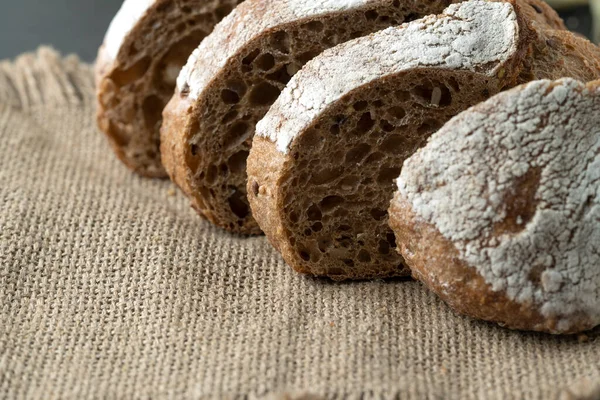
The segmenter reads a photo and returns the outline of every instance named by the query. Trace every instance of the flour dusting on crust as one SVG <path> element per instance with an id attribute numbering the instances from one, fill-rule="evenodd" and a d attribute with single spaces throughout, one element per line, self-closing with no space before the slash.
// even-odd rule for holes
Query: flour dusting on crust
<path id="1" fill-rule="evenodd" d="M 140 19 L 144 16 L 146 12 L 157 0 L 125 0 L 120 9 L 112 21 L 106 35 L 104 42 L 107 54 L 112 59 L 116 59 L 120 50 L 122 44 L 126 36 Z"/>
<path id="2" fill-rule="evenodd" d="M 180 91 L 185 87 L 189 87 L 189 98 L 197 99 L 215 75 L 251 41 L 259 37 L 267 31 L 290 23 L 313 19 L 336 12 L 343 12 L 352 9 L 358 10 L 369 5 L 392 3 L 392 0 L 264 0 L 258 1 L 248 0 L 242 3 L 217 25 L 212 34 L 207 37 L 193 53 L 179 75 L 177 83 Z"/>
<path id="3" fill-rule="evenodd" d="M 370 82 L 417 67 L 460 69 L 473 71 L 480 70 L 494 64 L 494 68 L 489 68 L 486 72 L 494 75 L 516 51 L 519 38 L 517 16 L 511 4 L 499 2 L 470 1 L 449 6 L 442 16 L 431 16 L 396 27 L 390 28 L 340 45 L 328 50 L 308 63 L 291 81 L 265 117 L 257 126 L 257 135 L 268 138 L 276 143 L 278 150 L 285 153 L 293 139 L 331 104 L 353 90 Z"/>
<path id="4" fill-rule="evenodd" d="M 455 118 L 431 138 L 427 146 L 408 159 L 397 182 L 400 194 L 407 200 L 417 217 L 435 226 L 443 236 L 454 244 L 464 262 L 475 268 L 494 291 L 504 292 L 510 300 L 536 306 L 544 317 L 558 319 L 558 330 L 567 331 L 583 314 L 600 325 L 600 112 L 600 88 L 596 85 L 586 86 L 572 79 L 556 81 L 537 81 L 501 94 Z M 522 215 L 513 216 L 515 204 L 525 196 L 531 208 Z"/>

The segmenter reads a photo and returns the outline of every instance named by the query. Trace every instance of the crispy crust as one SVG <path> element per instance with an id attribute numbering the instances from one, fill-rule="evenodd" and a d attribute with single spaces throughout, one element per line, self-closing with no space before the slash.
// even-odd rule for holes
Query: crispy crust
<path id="1" fill-rule="evenodd" d="M 411 270 L 414 278 L 424 283 L 453 309 L 459 313 L 476 318 L 496 323 L 507 328 L 518 330 L 528 330 L 559 334 L 571 334 L 591 329 L 595 326 L 589 319 L 582 316 L 579 323 L 572 325 L 568 331 L 558 330 L 558 319 L 545 319 L 533 304 L 521 304 L 511 300 L 503 293 L 494 291 L 475 270 L 460 260 L 457 250 L 451 242 L 443 237 L 435 227 L 418 219 L 407 202 L 396 194 L 390 208 L 390 224 L 396 235 L 400 251 Z"/>
<path id="2" fill-rule="evenodd" d="M 280 182 L 286 177 L 281 175 L 280 171 L 287 169 L 286 164 L 291 160 L 282 153 L 277 150 L 270 140 L 260 137 L 254 137 L 252 155 L 249 159 L 248 172 L 260 170 L 260 188 L 253 184 L 254 180 L 250 179 L 248 185 L 248 192 L 251 199 L 260 194 L 260 199 L 268 199 L 268 201 L 251 201 L 252 211 L 256 219 L 260 221 L 265 234 L 270 242 L 282 255 L 285 260 L 295 260 L 295 251 L 289 240 L 291 236 L 282 223 L 284 219 L 280 214 L 284 207 L 282 197 L 277 194 L 280 189 Z M 289 264 L 299 273 L 310 274 L 311 270 L 302 264 L 298 263 Z M 258 165 L 253 162 L 258 159 L 267 161 Z"/>
<path id="3" fill-rule="evenodd" d="M 468 316 L 494 322 L 512 329 L 538 331 L 556 334 L 571 334 L 592 329 L 599 323 L 597 308 L 599 291 L 595 271 L 594 244 L 599 231 L 594 229 L 593 210 L 598 202 L 594 195 L 598 181 L 583 171 L 593 171 L 594 147 L 589 150 L 581 143 L 594 143 L 597 138 L 594 128 L 597 119 L 594 114 L 599 98 L 600 80 L 585 84 L 571 79 L 562 79 L 557 81 L 535 81 L 502 94 L 459 115 L 434 137 L 426 148 L 407 161 L 389 210 L 390 222 L 398 240 L 400 251 L 416 278 L 424 283 L 456 311 Z M 528 128 L 520 128 L 517 121 L 529 121 L 540 116 L 540 123 Z M 528 165 L 525 173 L 506 172 L 514 164 Z M 491 128 L 507 115 L 509 120 L 498 132 Z M 477 168 L 475 148 L 486 152 Z M 591 193 L 586 202 L 584 195 L 568 196 L 574 186 L 579 193 Z M 474 206 L 480 199 L 487 202 L 486 210 Z M 506 150 L 496 144 L 513 141 Z M 483 135 L 480 140 L 470 142 L 471 135 Z M 444 160 L 435 166 L 428 163 L 433 159 Z M 448 165 L 457 166 L 455 172 L 449 172 Z M 490 159 L 498 160 L 499 165 L 489 164 Z M 552 242 L 544 235 L 551 231 Z M 482 181 L 487 189 L 480 191 Z M 564 125 L 564 130 L 551 128 Z M 502 180 L 502 188 L 495 186 Z M 561 221 L 550 228 L 553 221 Z"/>

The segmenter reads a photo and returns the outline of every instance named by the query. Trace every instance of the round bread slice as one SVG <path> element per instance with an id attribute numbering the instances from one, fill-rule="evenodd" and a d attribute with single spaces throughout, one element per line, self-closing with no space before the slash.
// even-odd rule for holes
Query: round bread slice
<path id="1" fill-rule="evenodd" d="M 600 81 L 586 85 L 570 78 L 557 81 L 536 81 L 501 94 L 460 114 L 434 135 L 426 146 L 405 162 L 390 210 L 390 223 L 396 234 L 399 249 L 415 275 L 458 312 L 516 329 L 542 331 L 558 334 L 580 332 L 600 324 L 600 115 Z"/>
<path id="2" fill-rule="evenodd" d="M 521 11 L 530 7 L 526 2 L 500 2 L 471 1 L 449 6 L 443 15 L 432 16 L 346 43 L 324 53 L 309 63 L 293 79 L 258 127 L 248 162 L 248 191 L 253 214 L 271 242 L 279 249 L 287 263 L 299 272 L 341 280 L 387 277 L 407 274 L 403 259 L 396 251 L 396 241 L 388 222 L 388 208 L 403 161 L 424 144 L 429 136 L 455 115 L 501 91 L 538 75 L 556 78 L 572 74 L 586 80 L 600 76 L 600 51 L 588 41 L 553 30 L 534 30 L 530 19 Z M 556 60 L 552 65 L 538 66 L 538 61 Z"/>
<path id="3" fill-rule="evenodd" d="M 342 42 L 428 14 L 441 12 L 451 0 L 353 0 L 349 1 L 327 0 L 247 0 L 232 12 L 196 50 L 179 77 L 177 92 L 164 111 L 164 123 L 161 133 L 163 162 L 172 179 L 191 200 L 193 207 L 206 219 L 230 231 L 243 234 L 257 234 L 262 233 L 251 215 L 246 192 L 246 161 L 251 145 L 256 123 L 262 118 L 290 79 L 305 63 L 324 50 Z"/>
<path id="4" fill-rule="evenodd" d="M 229 13 L 242 0 L 126 0 L 112 22 L 98 56 L 96 67 L 98 110 L 97 118 L 99 127 L 107 136 L 118 157 L 130 168 L 143 176 L 163 178 L 168 177 L 160 161 L 159 145 L 162 110 L 173 94 L 179 72 L 192 52 L 221 19 Z"/>

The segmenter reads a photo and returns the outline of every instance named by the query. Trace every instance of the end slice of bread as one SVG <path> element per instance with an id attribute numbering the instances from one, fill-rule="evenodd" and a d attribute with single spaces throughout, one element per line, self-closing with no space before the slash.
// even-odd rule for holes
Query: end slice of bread
<path id="1" fill-rule="evenodd" d="M 405 162 L 390 209 L 390 223 L 396 234 L 399 249 L 416 277 L 460 313 L 498 323 L 509 328 L 560 333 L 574 333 L 600 325 L 600 169 L 600 81 L 586 85 L 570 78 L 557 81 L 536 81 L 503 93 L 460 114 L 433 135 L 428 144 Z"/>
<path id="2" fill-rule="evenodd" d="M 107 136 L 118 157 L 130 168 L 143 176 L 165 178 L 167 174 L 161 164 L 159 144 L 162 110 L 173 94 L 179 72 L 192 52 L 219 21 L 231 11 L 242 0 L 126 0 L 112 22 L 98 56 L 96 67 L 96 75 L 98 106 L 97 124 Z"/>
<path id="3" fill-rule="evenodd" d="M 558 49 L 546 42 L 548 37 L 556 38 L 555 30 L 530 18 L 530 2 L 490 2 L 474 0 L 450 6 L 442 15 L 432 16 L 346 43 L 327 51 L 307 64 L 292 80 L 266 116 L 259 124 L 248 163 L 248 191 L 253 214 L 270 240 L 281 252 L 287 263 L 300 272 L 337 279 L 362 279 L 403 275 L 408 273 L 403 259 L 396 251 L 396 239 L 388 223 L 388 208 L 394 188 L 394 180 L 400 173 L 404 160 L 425 144 L 429 136 L 456 114 L 538 73 L 537 57 L 580 60 L 580 64 L 558 63 L 543 68 L 543 74 L 558 77 L 571 74 L 586 81 L 600 76 L 600 52 L 590 43 L 572 35 L 565 36 L 564 42 Z M 578 46 L 584 47 L 590 52 L 579 54 Z"/>
<path id="4" fill-rule="evenodd" d="M 245 234 L 257 234 L 262 233 L 251 215 L 246 192 L 246 160 L 249 153 L 256 124 L 265 114 L 294 74 L 308 61 L 326 49 L 348 40 L 433 13 L 439 13 L 449 4 L 450 0 L 359 0 L 349 1 L 293 0 L 248 0 L 242 4 L 214 30 L 196 51 L 180 75 L 177 92 L 165 110 L 162 132 L 162 155 L 164 164 L 171 177 L 191 200 L 193 207 L 208 220 L 230 231 Z"/>

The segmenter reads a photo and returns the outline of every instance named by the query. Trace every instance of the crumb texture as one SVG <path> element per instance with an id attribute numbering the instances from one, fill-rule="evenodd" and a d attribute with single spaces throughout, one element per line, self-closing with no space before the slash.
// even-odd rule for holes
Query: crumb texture
<path id="1" fill-rule="evenodd" d="M 403 258 L 398 254 L 395 236 L 389 225 L 388 209 L 403 162 L 427 142 L 427 138 L 458 113 L 498 92 L 506 83 L 501 78 L 515 71 L 499 71 L 517 57 L 519 29 L 515 12 L 510 4 L 476 1 L 447 8 L 446 14 L 432 16 L 361 38 L 318 56 L 301 71 L 259 126 L 248 165 L 249 193 L 252 209 L 266 234 L 279 248 L 287 262 L 298 271 L 340 280 L 379 278 L 407 274 Z M 274 167 L 272 160 L 285 159 Z M 481 52 L 478 56 L 468 57 L 473 52 Z"/>
<path id="2" fill-rule="evenodd" d="M 260 1 L 248 0 L 236 8 L 202 43 L 188 62 L 178 79 L 179 92 L 165 109 L 169 122 L 162 131 L 163 157 L 166 168 L 171 176 L 191 199 L 192 205 L 203 217 L 228 230 L 245 234 L 259 234 L 261 230 L 252 215 L 247 197 L 247 160 L 255 133 L 256 124 L 263 118 L 290 80 L 307 62 L 327 49 L 343 43 L 422 16 L 441 12 L 447 7 L 449 0 L 407 2 L 395 0 L 345 1 Z"/>
<path id="3" fill-rule="evenodd" d="M 162 111 L 174 92 L 178 75 L 192 52 L 219 21 L 233 9 L 241 0 L 156 0 L 152 1 L 126 1 L 110 26 L 104 45 L 100 50 L 96 66 L 98 103 L 98 123 L 101 130 L 105 132 L 119 158 L 130 168 L 147 177 L 166 177 L 166 172 L 161 164 L 160 145 L 160 129 L 162 122 Z"/>
<path id="4" fill-rule="evenodd" d="M 518 41 L 518 23 L 513 7 L 508 3 L 471 1 L 465 3 L 452 5 L 446 9 L 444 16 L 429 16 L 415 22 L 398 27 L 393 27 L 330 49 L 311 61 L 294 77 L 266 116 L 257 126 L 257 134 L 275 141 L 280 151 L 287 152 L 289 145 L 296 135 L 330 105 L 354 89 L 385 76 L 418 67 L 461 69 L 475 72 L 492 63 L 496 63 L 495 69 L 488 72 L 494 75 L 515 52 Z"/>
<path id="5" fill-rule="evenodd" d="M 443 236 L 454 244 L 462 260 L 477 270 L 494 291 L 504 292 L 509 299 L 519 303 L 536 305 L 544 317 L 557 320 L 557 330 L 567 331 L 582 314 L 600 324 L 600 165 L 600 90 L 597 85 L 584 85 L 572 79 L 556 81 L 537 81 L 501 94 L 457 117 L 430 138 L 429 143 L 406 162 L 397 183 L 400 195 L 407 200 L 417 217 L 435 226 Z"/>

